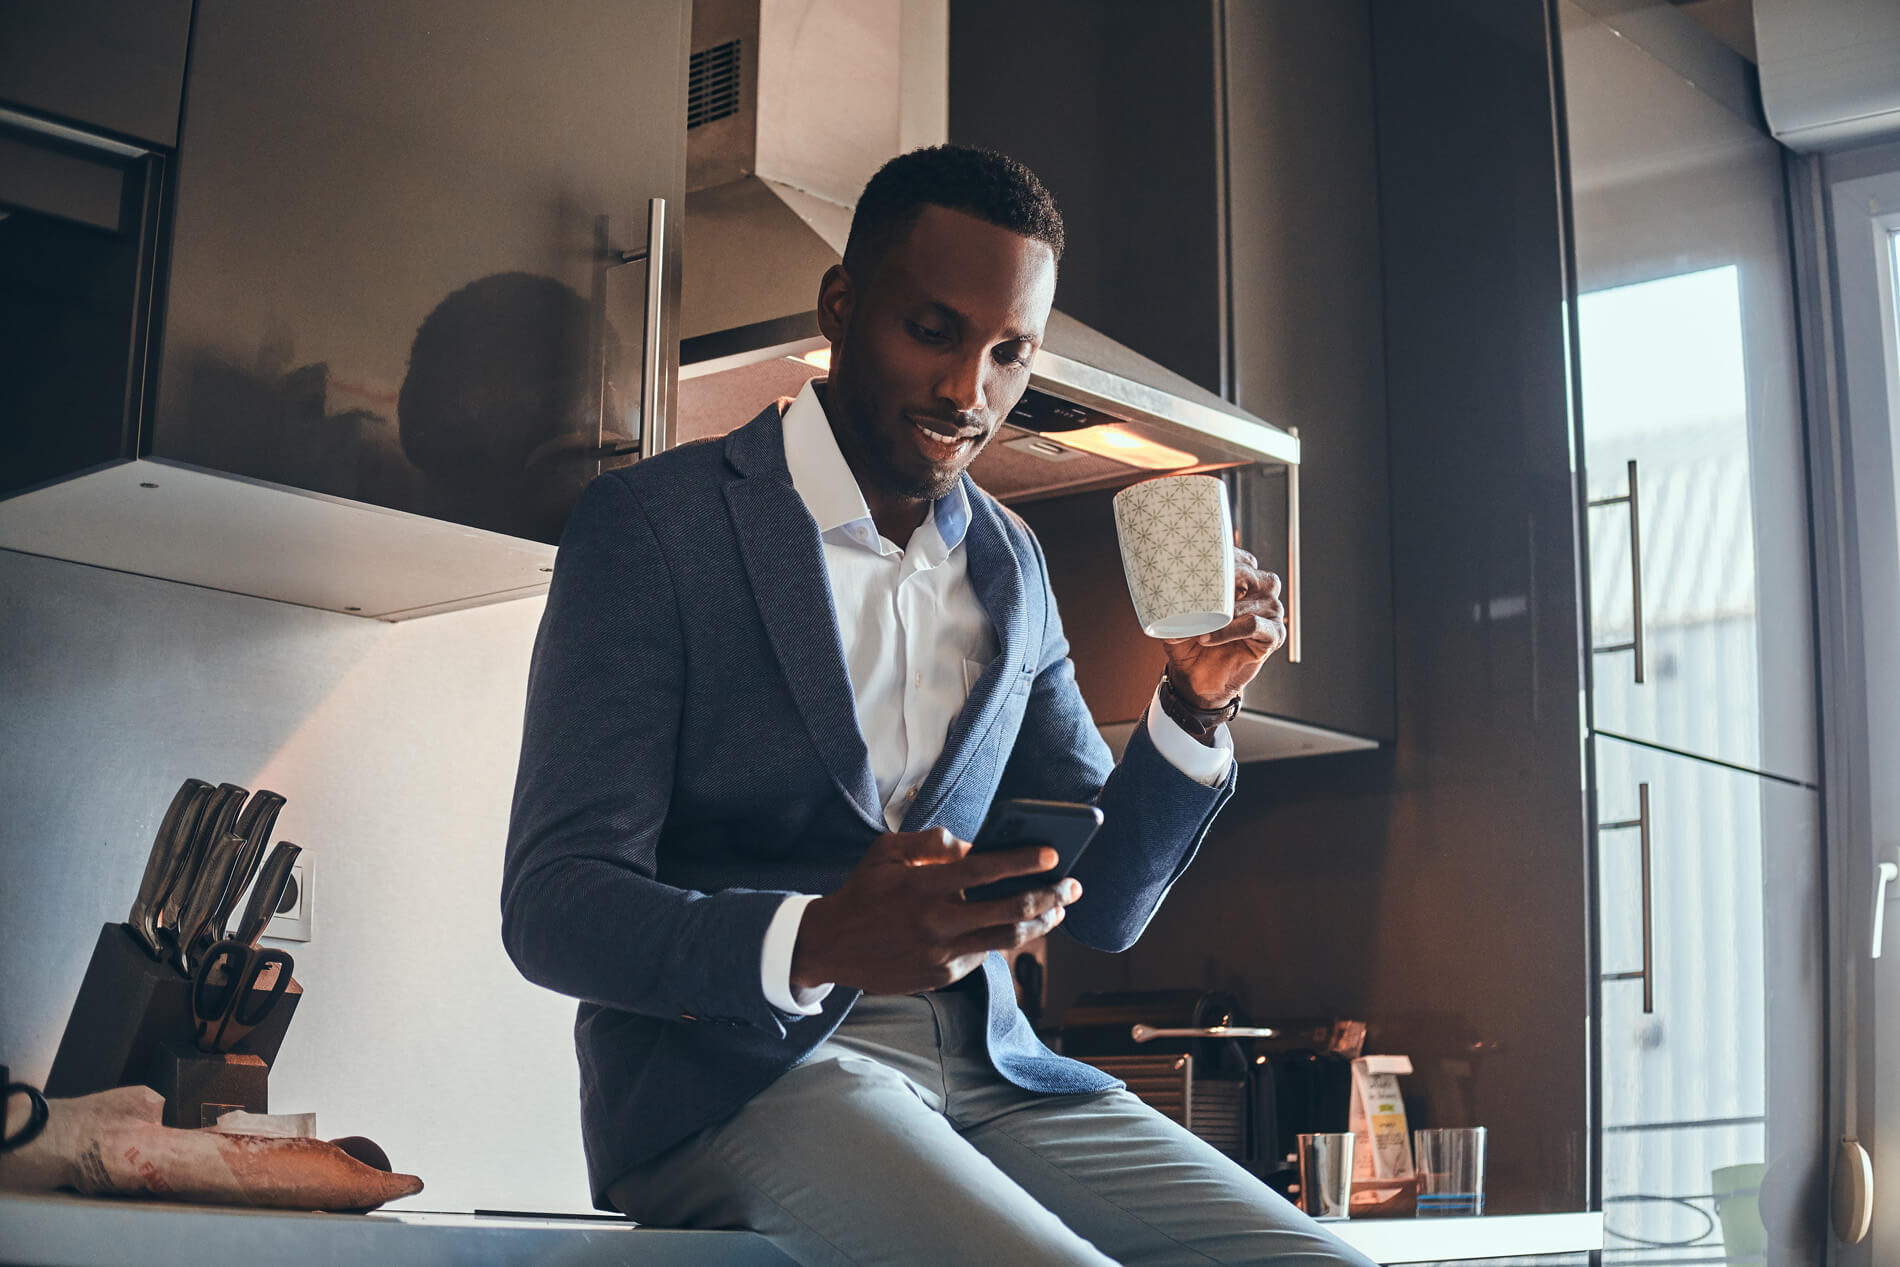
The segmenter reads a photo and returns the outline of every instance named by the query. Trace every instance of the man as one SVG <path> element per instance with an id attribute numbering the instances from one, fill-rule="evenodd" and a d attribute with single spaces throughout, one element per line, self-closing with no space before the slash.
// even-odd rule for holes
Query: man
<path id="1" fill-rule="evenodd" d="M 843 261 L 822 278 L 817 315 L 833 350 L 830 377 L 719 440 L 685 447 L 595 480 L 568 522 L 534 660 L 503 892 L 504 942 L 529 979 L 577 997 L 584 1133 L 596 1203 L 662 1226 L 756 1228 L 802 1263 L 1364 1262 L 1227 1159 L 1089 1067 L 1048 1053 L 1017 1008 L 1002 952 L 1062 925 L 1088 945 L 1119 951 L 1135 940 L 1233 788 L 1232 750 L 1220 721 L 1285 633 L 1278 581 L 1242 557 L 1234 622 L 1210 636 L 1168 644 L 1168 676 L 1115 768 L 1078 693 L 1040 551 L 1028 529 L 963 474 L 1020 397 L 1051 306 L 1063 229 L 1051 199 L 1027 168 L 989 152 L 942 147 L 899 156 L 873 177 L 858 204 Z M 1051 867 L 1047 848 L 970 856 L 969 845 L 993 800 L 1013 795 L 1096 803 L 1106 820 L 1071 879 L 1013 898 L 967 902 L 962 890 Z"/>

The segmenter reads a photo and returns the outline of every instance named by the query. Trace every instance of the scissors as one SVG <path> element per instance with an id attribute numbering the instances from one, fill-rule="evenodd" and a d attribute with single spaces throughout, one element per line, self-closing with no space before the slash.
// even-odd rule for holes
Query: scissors
<path id="1" fill-rule="evenodd" d="M 259 874 L 248 901 L 237 935 L 217 941 L 199 960 L 192 977 L 191 1004 L 199 1049 L 210 1052 L 227 1052 L 268 1017 L 290 986 L 295 963 L 287 951 L 257 948 L 257 942 L 281 902 L 301 847 L 280 841 Z M 264 994 L 256 996 L 262 981 Z"/>

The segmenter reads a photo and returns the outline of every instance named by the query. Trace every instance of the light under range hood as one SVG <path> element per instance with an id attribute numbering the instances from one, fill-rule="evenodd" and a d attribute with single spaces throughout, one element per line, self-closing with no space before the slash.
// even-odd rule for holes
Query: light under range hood
<path id="1" fill-rule="evenodd" d="M 875 169 L 901 151 L 942 140 L 946 117 L 947 9 L 940 3 L 834 0 L 795 5 L 760 4 L 760 0 L 702 0 L 694 6 L 678 394 L 670 430 L 673 443 L 722 434 L 752 416 L 764 401 L 792 394 L 822 370 L 828 349 L 813 312 L 820 277 L 841 256 L 854 198 Z M 1296 436 L 1246 412 L 1058 310 L 1051 314 L 1025 397 L 970 469 L 978 483 L 1002 500 L 1017 501 L 1118 486 L 1161 472 L 1213 469 L 1262 462 L 1297 465 L 1300 449 Z M 862 73 L 833 77 L 812 74 L 821 50 L 845 47 Z"/>

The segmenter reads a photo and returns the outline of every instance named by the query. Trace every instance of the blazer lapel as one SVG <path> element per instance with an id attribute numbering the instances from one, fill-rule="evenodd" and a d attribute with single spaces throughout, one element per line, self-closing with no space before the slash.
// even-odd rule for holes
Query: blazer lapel
<path id="1" fill-rule="evenodd" d="M 727 457 L 742 475 L 725 486 L 727 504 L 760 617 L 795 702 L 815 744 L 840 791 L 879 833 L 887 830 L 855 708 L 854 693 L 844 664 L 842 644 L 816 525 L 792 483 L 784 461 L 782 424 L 776 403 L 726 439 Z"/>
<path id="2" fill-rule="evenodd" d="M 1039 648 L 1031 644 L 1027 607 L 1026 579 L 995 504 L 964 476 L 970 511 L 970 524 L 965 538 L 970 582 L 997 635 L 998 653 L 979 677 L 947 734 L 943 751 L 901 824 L 907 830 L 917 830 L 936 814 L 971 755 L 988 736 L 1005 705 L 1009 691 L 1020 680 L 1035 671 Z"/>

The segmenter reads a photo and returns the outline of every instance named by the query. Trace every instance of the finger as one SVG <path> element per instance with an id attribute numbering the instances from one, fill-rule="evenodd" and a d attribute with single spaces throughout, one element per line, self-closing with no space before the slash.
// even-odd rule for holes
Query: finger
<path id="1" fill-rule="evenodd" d="M 929 865 L 953 862 L 965 856 L 970 848 L 969 842 L 960 841 L 946 829 L 936 828 L 923 831 L 886 833 L 873 842 L 872 852 L 886 859 L 912 865 Z"/>
<path id="2" fill-rule="evenodd" d="M 1216 646 L 1252 641 L 1262 644 L 1269 652 L 1281 645 L 1285 637 L 1284 623 L 1262 616 L 1255 616 L 1237 620 L 1220 630 L 1203 637 L 1203 645 Z"/>
<path id="3" fill-rule="evenodd" d="M 1244 602 L 1237 602 L 1234 614 L 1236 619 L 1248 616 L 1261 615 L 1276 619 L 1284 617 L 1284 605 L 1279 598 L 1261 595 L 1249 596 Z"/>
<path id="4" fill-rule="evenodd" d="M 963 913 L 966 917 L 966 928 L 980 928 L 1027 922 L 1040 918 L 1051 910 L 1065 905 L 1065 885 L 1059 885 L 1029 890 L 1020 894 L 968 903 Z"/>
<path id="5" fill-rule="evenodd" d="M 990 950 L 1011 950 L 1050 932 L 1063 921 L 1065 907 L 1057 906 L 1037 919 L 1008 925 L 985 927 L 956 938 L 949 944 L 949 953 L 954 957 L 983 954 Z"/>
<path id="6" fill-rule="evenodd" d="M 1237 569 L 1235 575 L 1235 588 L 1237 599 L 1278 597 L 1282 591 L 1281 579 L 1274 573 L 1255 569 Z"/>
<path id="7" fill-rule="evenodd" d="M 1218 645 L 1256 635 L 1258 631 L 1257 622 L 1264 613 L 1250 611 L 1237 614 L 1229 623 L 1214 631 L 1198 636 L 1194 641 L 1201 646 Z"/>
<path id="8" fill-rule="evenodd" d="M 941 876 L 932 876 L 931 881 L 941 892 L 979 887 L 997 880 L 1018 876 L 1034 875 L 1049 871 L 1057 865 L 1059 858 L 1055 850 L 1047 846 L 1027 846 L 1018 848 L 968 856 L 945 870 Z"/>

